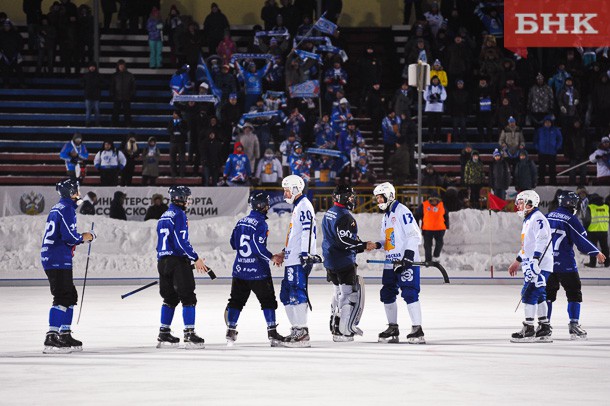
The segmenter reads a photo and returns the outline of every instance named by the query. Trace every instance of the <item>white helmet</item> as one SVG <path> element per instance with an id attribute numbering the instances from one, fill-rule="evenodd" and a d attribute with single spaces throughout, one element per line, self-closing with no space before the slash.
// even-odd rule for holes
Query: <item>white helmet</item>
<path id="1" fill-rule="evenodd" d="M 383 195 L 386 201 L 377 205 L 382 210 L 386 210 L 388 206 L 392 204 L 392 203 L 396 198 L 396 194 L 394 186 L 390 182 L 385 182 L 375 187 L 373 192 L 374 196 Z"/>
<path id="2" fill-rule="evenodd" d="M 515 205 L 518 205 L 519 201 L 523 201 L 524 205 L 524 211 L 518 211 L 517 214 L 522 218 L 526 218 L 524 217 L 535 208 L 537 208 L 540 202 L 540 197 L 535 191 L 531 190 L 527 190 L 520 192 L 517 196 L 515 200 Z M 527 206 L 532 206 L 528 210 Z"/>
<path id="3" fill-rule="evenodd" d="M 286 198 L 285 201 L 290 204 L 293 204 L 296 196 L 302 193 L 305 187 L 305 184 L 302 178 L 296 175 L 289 175 L 282 180 L 282 188 L 288 188 L 291 193 L 291 198 Z"/>

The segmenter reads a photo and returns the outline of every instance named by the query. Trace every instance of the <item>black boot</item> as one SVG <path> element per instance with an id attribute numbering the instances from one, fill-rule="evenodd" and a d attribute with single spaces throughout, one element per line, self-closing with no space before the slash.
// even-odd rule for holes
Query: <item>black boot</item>
<path id="1" fill-rule="evenodd" d="M 400 335 L 398 324 L 390 323 L 387 329 L 379 334 L 378 338 L 378 342 L 385 343 L 399 343 L 399 333 Z"/>
<path id="2" fill-rule="evenodd" d="M 407 342 L 411 344 L 425 344 L 424 332 L 423 331 L 422 327 L 419 325 L 415 325 L 417 326 L 412 326 L 412 328 L 411 332 L 407 336 Z"/>
<path id="3" fill-rule="evenodd" d="M 186 349 L 204 349 L 204 339 L 198 336 L 193 328 L 184 329 L 184 341 Z"/>
<path id="4" fill-rule="evenodd" d="M 286 339 L 287 338 L 281 335 L 277 332 L 277 325 L 273 325 L 267 327 L 268 338 L 270 342 L 271 347 L 276 347 L 281 346 L 281 343 L 285 341 Z"/>
<path id="5" fill-rule="evenodd" d="M 522 330 L 511 335 L 511 342 L 517 343 L 522 342 L 533 342 L 535 338 L 535 330 L 533 324 L 526 324 L 524 321 Z"/>
<path id="6" fill-rule="evenodd" d="M 73 338 L 71 335 L 71 330 L 64 330 L 66 331 L 61 331 L 59 336 L 61 341 L 70 346 L 73 353 L 74 352 L 82 351 L 82 342 Z"/>
<path id="7" fill-rule="evenodd" d="M 171 329 L 169 328 L 163 327 L 159 329 L 159 334 L 157 340 L 158 341 L 157 348 L 178 347 L 180 339 L 176 337 L 171 334 Z"/>
<path id="8" fill-rule="evenodd" d="M 227 346 L 232 346 L 236 340 L 238 333 L 236 329 L 236 327 L 228 327 L 226 334 Z"/>
<path id="9" fill-rule="evenodd" d="M 552 333 L 552 328 L 550 324 L 551 323 L 539 323 L 539 325 L 537 329 L 536 328 L 535 337 L 536 341 L 541 342 L 551 342 L 553 341 L 551 337 Z"/>
<path id="10" fill-rule="evenodd" d="M 570 339 L 573 340 L 586 340 L 587 338 L 587 332 L 577 323 L 579 322 L 570 322 L 569 327 Z"/>
<path id="11" fill-rule="evenodd" d="M 46 335 L 43 352 L 45 354 L 64 354 L 72 352 L 71 346 L 61 340 L 58 332 L 53 331 L 49 331 Z"/>

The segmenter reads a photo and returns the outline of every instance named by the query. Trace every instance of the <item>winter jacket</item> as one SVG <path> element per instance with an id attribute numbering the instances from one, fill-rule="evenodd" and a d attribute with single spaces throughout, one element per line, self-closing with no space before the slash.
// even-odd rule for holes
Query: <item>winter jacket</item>
<path id="1" fill-rule="evenodd" d="M 223 39 L 225 30 L 230 28 L 228 20 L 224 14 L 219 9 L 216 13 L 212 12 L 205 17 L 204 24 L 203 35 L 211 40 L 215 40 L 220 41 Z"/>
<path id="2" fill-rule="evenodd" d="M 94 165 L 98 170 L 117 169 L 121 170 L 125 167 L 126 163 L 126 159 L 122 151 L 113 148 L 109 150 L 102 150 L 98 152 L 95 156 L 94 161 Z"/>
<path id="3" fill-rule="evenodd" d="M 277 184 L 282 177 L 282 166 L 279 160 L 274 156 L 270 158 L 265 157 L 259 161 L 256 172 L 256 177 L 263 183 L 272 183 Z"/>
<path id="4" fill-rule="evenodd" d="M 223 174 L 226 176 L 229 181 L 234 182 L 241 183 L 245 183 L 252 174 L 251 169 L 250 163 L 248 157 L 243 153 L 237 153 L 237 147 L 242 144 L 237 142 L 234 149 L 234 153 L 229 155 L 226 162 Z"/>
<path id="5" fill-rule="evenodd" d="M 256 161 L 260 158 L 260 146 L 258 138 L 254 132 L 250 132 L 249 134 L 245 133 L 239 137 L 239 141 L 242 145 L 244 149 L 244 152 L 248 157 L 250 165 L 250 171 L 254 172 L 255 165 Z"/>
<path id="6" fill-rule="evenodd" d="M 169 140 L 171 144 L 176 144 L 185 143 L 187 139 L 187 135 L 188 127 L 184 120 L 180 119 L 174 120 L 173 118 L 168 124 L 167 131 L 169 136 Z"/>
<path id="7" fill-rule="evenodd" d="M 515 166 L 514 173 L 514 177 L 515 189 L 518 191 L 534 189 L 537 184 L 537 169 L 535 164 L 527 157 L 524 159 L 520 159 Z"/>
<path id="8" fill-rule="evenodd" d="M 142 156 L 142 176 L 157 177 L 159 176 L 159 169 L 160 153 L 159 148 L 147 146 L 144 150 Z"/>
<path id="9" fill-rule="evenodd" d="M 66 169 L 69 171 L 74 171 L 78 160 L 86 161 L 89 155 L 89 154 L 84 144 L 81 143 L 78 147 L 72 141 L 65 144 L 60 153 L 60 158 L 64 160 L 66 164 Z M 72 158 L 71 153 L 72 151 L 77 151 L 77 156 Z"/>
<path id="10" fill-rule="evenodd" d="M 93 72 L 87 71 L 83 76 L 82 83 L 84 90 L 84 96 L 85 100 L 100 100 L 101 96 L 102 78 L 97 69 Z"/>
<path id="11" fill-rule="evenodd" d="M 454 89 L 449 92 L 448 101 L 448 107 L 452 117 L 463 117 L 467 115 L 469 111 L 470 97 L 468 92 L 464 89 Z"/>
<path id="12" fill-rule="evenodd" d="M 532 113 L 539 113 L 537 114 L 546 113 L 552 111 L 554 103 L 554 97 L 553 92 L 550 86 L 544 83 L 542 86 L 535 85 L 531 87 L 528 96 L 528 111 Z"/>
<path id="13" fill-rule="evenodd" d="M 464 178 L 464 185 L 482 185 L 485 179 L 484 168 L 483 164 L 480 160 L 476 162 L 471 160 L 465 165 Z"/>
<path id="14" fill-rule="evenodd" d="M 578 105 L 580 101 L 580 92 L 573 86 L 565 86 L 558 95 L 557 99 L 561 114 L 570 117 L 577 115 L 578 109 Z"/>
<path id="15" fill-rule="evenodd" d="M 410 93 L 408 89 L 404 90 L 401 88 L 395 92 L 393 104 L 394 110 L 397 116 L 404 114 L 408 117 L 410 117 L 410 106 L 412 101 Z"/>
<path id="16" fill-rule="evenodd" d="M 506 190 L 510 185 L 511 178 L 509 164 L 502 158 L 498 161 L 494 159 L 491 163 L 490 167 L 489 182 L 492 189 Z"/>
<path id="17" fill-rule="evenodd" d="M 162 27 L 163 23 L 161 19 L 159 18 L 150 17 L 147 22 L 148 40 L 151 41 L 162 41 Z"/>
<path id="18" fill-rule="evenodd" d="M 427 86 L 424 92 L 423 96 L 425 101 L 426 101 L 425 112 L 444 112 L 444 102 L 447 97 L 447 93 L 442 85 L 432 85 Z"/>
<path id="19" fill-rule="evenodd" d="M 114 198 L 111 201 L 110 206 L 109 217 L 115 219 L 123 220 L 127 220 L 126 212 L 123 206 L 123 201 L 125 197 L 124 193 L 120 191 L 116 191 L 114 194 Z"/>
<path id="20" fill-rule="evenodd" d="M 562 137 L 561 130 L 557 127 L 552 126 L 548 128 L 542 125 L 536 132 L 534 139 L 534 146 L 539 154 L 550 155 L 556 155 L 562 146 Z"/>
<path id="21" fill-rule="evenodd" d="M 134 75 L 126 70 L 122 72 L 117 70 L 111 77 L 110 91 L 110 95 L 113 100 L 118 101 L 131 101 L 135 97 L 136 89 L 135 79 Z"/>
<path id="22" fill-rule="evenodd" d="M 386 115 L 382 122 L 383 144 L 393 145 L 398 142 L 398 138 L 400 134 L 400 127 L 401 121 L 400 117 L 396 116 L 393 119 Z"/>
<path id="23" fill-rule="evenodd" d="M 520 146 L 524 146 L 525 144 L 523 133 L 520 127 L 516 126 L 513 128 L 507 125 L 501 132 L 499 140 L 499 144 L 508 156 L 512 158 L 518 157 Z"/>

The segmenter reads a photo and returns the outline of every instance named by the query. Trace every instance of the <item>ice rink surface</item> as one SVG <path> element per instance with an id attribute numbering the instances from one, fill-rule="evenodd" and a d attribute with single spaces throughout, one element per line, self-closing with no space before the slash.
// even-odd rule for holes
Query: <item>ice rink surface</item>
<path id="1" fill-rule="evenodd" d="M 119 296 L 136 286 L 88 286 L 80 325 L 74 327 L 74 336 L 84 342 L 84 352 L 64 355 L 42 355 L 42 347 L 51 297 L 47 287 L 0 287 L 0 319 L 4 327 L 0 332 L 0 405 L 76 404 L 80 405 L 159 404 L 248 405 L 484 405 L 545 404 L 549 405 L 608 404 L 610 393 L 610 286 L 585 286 L 581 322 L 589 334 L 589 341 L 570 341 L 567 326 L 566 301 L 562 291 L 555 305 L 553 343 L 515 344 L 509 342 L 509 334 L 520 329 L 523 311 L 514 312 L 519 296 L 520 286 L 423 285 L 421 298 L 427 345 L 377 344 L 377 334 L 385 328 L 386 320 L 383 306 L 378 300 L 379 285 L 368 283 L 366 305 L 360 326 L 366 332 L 353 343 L 333 343 L 328 328 L 331 286 L 318 284 L 309 287 L 314 310 L 310 315 L 311 349 L 269 348 L 263 316 L 253 295 L 238 323 L 239 337 L 234 347 L 226 348 L 223 314 L 230 288 L 228 284 L 198 284 L 197 331 L 207 341 L 205 350 L 155 349 L 161 300 L 155 287 L 123 300 Z M 398 306 L 402 340 L 411 328 L 406 306 L 402 300 Z M 289 326 L 281 303 L 278 310 L 279 332 L 287 335 Z M 172 329 L 181 337 L 182 323 L 181 313 L 178 308 Z"/>

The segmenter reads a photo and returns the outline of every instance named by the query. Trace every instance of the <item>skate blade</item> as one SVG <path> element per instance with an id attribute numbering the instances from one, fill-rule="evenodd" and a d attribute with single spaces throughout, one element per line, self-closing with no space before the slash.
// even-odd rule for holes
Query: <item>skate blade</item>
<path id="1" fill-rule="evenodd" d="M 72 352 L 82 352 L 83 350 L 82 346 L 72 346 L 71 349 Z"/>
<path id="2" fill-rule="evenodd" d="M 179 343 L 160 342 L 158 342 L 156 346 L 157 349 L 164 349 L 177 348 L 179 347 Z"/>
<path id="3" fill-rule="evenodd" d="M 298 342 L 286 342 L 282 343 L 283 348 L 284 347 L 291 348 L 310 348 L 311 346 L 310 342 L 308 341 L 302 341 Z"/>
<path id="4" fill-rule="evenodd" d="M 334 335 L 333 336 L 333 342 L 352 342 L 354 341 L 354 337 L 352 336 Z"/>
<path id="5" fill-rule="evenodd" d="M 512 338 L 511 337 L 510 342 L 515 343 L 530 343 L 534 342 L 534 337 L 528 337 L 524 338 Z"/>
<path id="6" fill-rule="evenodd" d="M 68 354 L 72 352 L 72 351 L 71 347 L 59 347 L 45 346 L 43 350 L 43 354 Z"/>
<path id="7" fill-rule="evenodd" d="M 423 337 L 417 337 L 415 338 L 407 338 L 407 342 L 410 344 L 426 344 L 425 338 Z"/>
<path id="8" fill-rule="evenodd" d="M 587 335 L 581 336 L 575 334 L 571 334 L 570 336 L 570 340 L 573 341 L 586 341 L 587 339 Z"/>
<path id="9" fill-rule="evenodd" d="M 553 341 L 554 340 L 550 337 L 537 337 L 535 340 L 535 342 L 542 343 L 552 343 Z"/>
<path id="10" fill-rule="evenodd" d="M 395 336 L 396 337 L 383 338 L 379 338 L 378 341 L 380 343 L 399 343 L 399 337 Z"/>
<path id="11" fill-rule="evenodd" d="M 268 341 L 270 341 L 270 346 L 273 347 L 281 347 L 283 342 L 273 339 Z"/>
<path id="12" fill-rule="evenodd" d="M 233 340 L 227 340 L 227 347 L 233 347 L 235 345 L 235 341 Z"/>
<path id="13" fill-rule="evenodd" d="M 196 343 L 188 342 L 184 344 L 184 349 L 187 350 L 193 350 L 204 349 L 205 347 L 204 343 Z"/>

